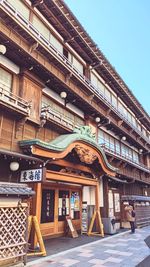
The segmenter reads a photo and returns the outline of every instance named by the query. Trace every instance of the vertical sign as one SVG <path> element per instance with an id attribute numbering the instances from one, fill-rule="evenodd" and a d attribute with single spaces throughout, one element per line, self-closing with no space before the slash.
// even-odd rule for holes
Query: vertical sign
<path id="1" fill-rule="evenodd" d="M 87 206 L 87 202 L 85 201 L 83 202 L 82 203 L 82 233 L 87 233 L 88 229 L 88 217 Z"/>

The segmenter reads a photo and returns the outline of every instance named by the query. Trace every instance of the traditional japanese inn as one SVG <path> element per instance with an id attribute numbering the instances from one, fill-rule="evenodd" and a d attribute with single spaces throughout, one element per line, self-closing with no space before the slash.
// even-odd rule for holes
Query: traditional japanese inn
<path id="1" fill-rule="evenodd" d="M 26 211 L 20 208 L 20 216 L 24 217 L 26 227 L 22 229 L 22 234 L 26 236 L 25 241 L 20 241 L 20 250 L 16 252 L 14 243 L 8 246 L 7 240 L 0 244 L 0 266 L 5 266 L 10 258 L 21 257 L 25 260 L 25 254 L 27 239 L 27 221 L 29 216 L 35 216 L 37 220 L 43 240 L 66 235 L 66 217 L 70 218 L 78 234 L 93 234 L 96 230 L 102 236 L 115 233 L 121 228 L 125 228 L 124 207 L 126 203 L 132 202 L 136 211 L 137 226 L 142 226 L 150 224 L 150 117 L 125 83 L 68 7 L 63 0 L 0 0 L 0 196 L 0 221 L 3 231 L 8 234 L 15 231 L 12 218 L 11 231 L 5 224 L 5 216 L 11 212 L 18 215 L 16 207 L 25 207 Z M 37 238 L 32 234 L 32 246 L 36 245 Z M 99 222 L 99 228 L 95 230 L 95 220 Z M 22 224 L 22 217 L 16 222 Z M 0 239 L 6 237 L 5 233 Z"/>

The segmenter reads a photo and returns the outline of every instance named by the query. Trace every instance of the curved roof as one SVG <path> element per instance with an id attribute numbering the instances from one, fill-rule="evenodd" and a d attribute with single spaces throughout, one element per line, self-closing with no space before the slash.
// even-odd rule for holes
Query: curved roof
<path id="1" fill-rule="evenodd" d="M 92 157 L 92 154 L 95 159 L 97 158 L 104 172 L 111 174 L 114 176 L 117 170 L 116 168 L 109 164 L 104 151 L 103 151 L 102 147 L 98 145 L 95 139 L 93 138 L 90 127 L 86 126 L 82 126 L 78 131 L 79 132 L 74 132 L 70 134 L 67 134 L 61 135 L 54 140 L 49 142 L 44 142 L 38 139 L 26 140 L 20 141 L 20 147 L 24 148 L 27 147 L 31 147 L 31 150 L 33 154 L 40 155 L 36 148 L 40 148 L 40 150 L 45 151 L 45 154 L 43 151 L 42 155 L 43 157 L 56 158 L 62 158 L 72 151 L 73 148 L 81 148 L 83 153 L 88 153 L 87 157 Z"/>

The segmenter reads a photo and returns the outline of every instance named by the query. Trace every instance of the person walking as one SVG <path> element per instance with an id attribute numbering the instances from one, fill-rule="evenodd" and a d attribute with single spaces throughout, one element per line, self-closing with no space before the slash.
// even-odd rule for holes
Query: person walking
<path id="1" fill-rule="evenodd" d="M 131 233 L 135 233 L 135 212 L 132 205 L 130 205 L 130 204 L 126 206 L 125 209 L 127 221 L 130 223 L 131 229 Z"/>

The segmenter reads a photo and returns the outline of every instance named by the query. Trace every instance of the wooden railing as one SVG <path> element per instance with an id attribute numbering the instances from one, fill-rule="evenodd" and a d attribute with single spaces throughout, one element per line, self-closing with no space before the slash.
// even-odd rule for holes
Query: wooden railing
<path id="1" fill-rule="evenodd" d="M 71 130 L 74 130 L 76 127 L 76 129 L 80 127 L 82 125 L 77 124 L 74 120 L 70 118 L 55 110 L 48 106 L 49 107 L 42 107 L 41 112 L 41 119 L 50 120 L 67 128 Z"/>
<path id="2" fill-rule="evenodd" d="M 101 91 L 96 87 L 92 84 L 90 80 L 83 75 L 63 54 L 57 50 L 57 48 L 52 45 L 49 40 L 48 40 L 33 26 L 31 22 L 30 22 L 18 11 L 10 3 L 5 0 L 0 0 L 0 5 L 4 7 L 4 9 L 14 16 L 14 17 L 26 31 L 29 31 L 33 38 L 36 38 L 38 42 L 40 42 L 42 46 L 48 50 L 54 58 L 60 61 L 64 66 L 66 68 L 73 73 L 75 77 L 76 77 L 93 93 L 99 98 L 110 108 L 124 121 L 140 135 L 143 139 L 149 143 L 150 143 L 150 139 L 142 134 L 142 132 L 136 127 L 119 111 L 117 107 L 113 106 L 113 104 L 108 100 L 106 96 L 105 97 Z"/>
<path id="3" fill-rule="evenodd" d="M 116 156 L 120 158 L 121 159 L 123 159 L 133 165 L 137 167 L 138 168 L 150 173 L 150 169 L 146 166 L 140 162 L 139 161 L 135 161 L 133 158 L 128 155 L 123 154 L 122 151 L 117 150 L 117 148 L 112 146 L 110 145 L 112 144 L 103 143 L 105 144 L 100 144 L 102 148 L 103 148 L 105 152 L 107 152 L 111 153 L 111 154 Z"/>
<path id="4" fill-rule="evenodd" d="M 24 113 L 29 116 L 30 115 L 31 103 L 26 101 L 18 96 L 14 94 L 10 91 L 5 89 L 3 85 L 0 85 L 0 103 L 4 105 L 9 107 L 10 108 L 16 108 L 16 110 L 18 110 Z"/>

